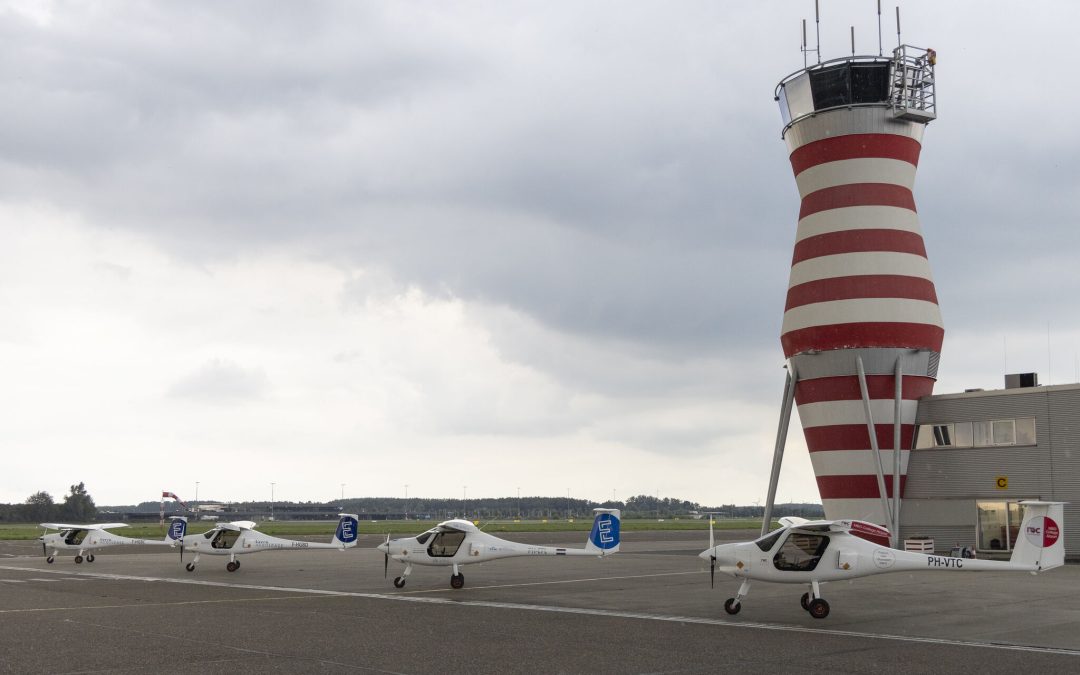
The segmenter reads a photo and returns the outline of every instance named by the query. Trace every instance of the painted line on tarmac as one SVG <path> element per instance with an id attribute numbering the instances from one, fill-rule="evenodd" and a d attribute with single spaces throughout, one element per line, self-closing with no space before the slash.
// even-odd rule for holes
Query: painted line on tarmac
<path id="1" fill-rule="evenodd" d="M 837 637 L 998 650 L 1080 657 L 1080 650 L 1015 644 L 851 631 L 780 624 L 742 622 L 704 617 L 665 615 L 629 611 L 527 604 L 428 597 L 419 597 L 414 594 L 390 594 L 244 584 L 193 579 L 139 576 L 118 574 L 79 572 L 80 576 L 104 579 L 168 583 L 251 590 L 295 593 L 304 595 L 330 597 L 347 597 L 438 605 L 474 607 L 639 620 L 797 633 Z M 29 571 L 40 573 L 67 574 L 71 573 L 0 565 L 0 570 Z M 2 613 L 27 610 L 3 610 Z M 140 605 L 126 605 L 123 607 L 137 607 Z M 69 609 L 96 609 L 89 607 Z"/>
<path id="2" fill-rule="evenodd" d="M 537 586 L 577 583 L 621 580 L 697 574 L 701 574 L 700 570 L 688 572 L 659 573 L 653 574 L 633 575 L 565 580 L 559 580 L 480 586 L 470 586 L 469 590 L 480 590 Z M 448 592 L 447 588 L 439 588 L 410 591 L 403 591 L 393 595 L 410 595 Z"/>

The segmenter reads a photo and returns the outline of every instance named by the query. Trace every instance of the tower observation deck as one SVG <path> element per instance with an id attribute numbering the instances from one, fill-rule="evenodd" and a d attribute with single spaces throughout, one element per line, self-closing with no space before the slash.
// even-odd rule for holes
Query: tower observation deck
<path id="1" fill-rule="evenodd" d="M 818 64 L 784 77 L 775 90 L 784 124 L 782 136 L 787 145 L 801 203 L 780 339 L 790 374 L 781 427 L 785 430 L 793 399 L 799 415 L 826 515 L 830 519 L 862 519 L 898 530 L 900 504 L 913 437 L 917 400 L 933 392 L 944 330 L 912 191 L 925 128 L 936 116 L 934 51 L 902 45 L 889 56 L 848 57 Z"/>

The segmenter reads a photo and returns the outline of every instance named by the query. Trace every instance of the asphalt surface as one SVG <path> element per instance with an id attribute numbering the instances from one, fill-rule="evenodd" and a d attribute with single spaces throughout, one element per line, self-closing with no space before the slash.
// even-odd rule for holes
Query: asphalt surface
<path id="1" fill-rule="evenodd" d="M 416 568 L 403 590 L 383 578 L 383 555 L 372 548 L 382 539 L 363 536 L 359 548 L 347 551 L 283 551 L 241 556 L 242 568 L 233 574 L 223 568 L 227 558 L 204 556 L 194 574 L 181 569 L 176 551 L 138 549 L 101 551 L 93 564 L 76 565 L 68 554 L 47 565 L 36 542 L 0 542 L 0 673 L 154 672 L 171 673 L 337 672 L 422 673 L 800 673 L 1080 672 L 1080 566 L 1069 566 L 1041 575 L 986 573 L 963 575 L 945 572 L 882 575 L 822 587 L 833 609 L 828 619 L 814 620 L 797 606 L 803 587 L 756 583 L 738 616 L 730 617 L 722 609 L 723 600 L 735 593 L 738 582 L 722 577 L 710 591 L 707 565 L 695 556 L 707 544 L 684 532 L 628 532 L 623 535 L 623 552 L 609 558 L 520 558 L 464 567 L 466 588 L 450 590 L 448 569 Z M 518 541 L 579 546 L 570 533 L 514 535 Z M 722 539 L 748 539 L 753 533 L 722 533 Z M 391 561 L 390 578 L 402 568 Z"/>

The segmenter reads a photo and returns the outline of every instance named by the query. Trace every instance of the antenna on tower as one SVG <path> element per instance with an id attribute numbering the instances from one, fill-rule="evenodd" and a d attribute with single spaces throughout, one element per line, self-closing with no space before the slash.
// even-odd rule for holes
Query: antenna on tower
<path id="1" fill-rule="evenodd" d="M 896 23 L 897 35 L 898 47 L 902 46 L 901 45 L 901 34 L 900 11 L 899 6 L 896 6 L 895 10 L 896 12 Z"/>
<path id="2" fill-rule="evenodd" d="M 816 50 L 818 64 L 820 65 L 821 61 L 820 46 L 820 21 L 819 0 L 815 0 L 815 11 L 816 33 Z"/>
<path id="3" fill-rule="evenodd" d="M 801 50 L 803 54 L 804 58 L 804 69 L 808 66 L 807 59 L 807 46 L 806 23 L 806 19 L 802 19 L 802 41 Z"/>
<path id="4" fill-rule="evenodd" d="M 877 14 L 878 26 L 879 48 L 879 56 L 883 56 L 882 41 L 882 34 L 881 11 L 881 0 L 877 0 Z"/>
<path id="5" fill-rule="evenodd" d="M 852 56 L 855 56 L 855 37 L 854 26 L 850 26 L 851 38 L 851 50 Z"/>

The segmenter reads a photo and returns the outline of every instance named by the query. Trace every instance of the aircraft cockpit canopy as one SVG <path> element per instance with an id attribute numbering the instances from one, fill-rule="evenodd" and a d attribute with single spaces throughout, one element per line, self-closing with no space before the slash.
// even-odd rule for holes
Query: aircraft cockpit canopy
<path id="1" fill-rule="evenodd" d="M 232 548 L 240 534 L 238 530 L 230 530 L 222 529 L 217 531 L 211 542 L 211 547 L 219 549 L 228 549 Z M 207 535 L 215 533 L 212 529 Z"/>
<path id="2" fill-rule="evenodd" d="M 465 532 L 449 528 L 437 528 L 442 530 L 435 533 L 428 547 L 428 554 L 432 557 L 452 557 L 457 553 L 466 536 Z"/>
<path id="3" fill-rule="evenodd" d="M 69 545 L 80 545 L 88 533 L 88 530 L 80 529 L 72 529 L 70 530 L 65 530 L 61 531 L 61 534 L 64 538 L 65 543 Z"/>

